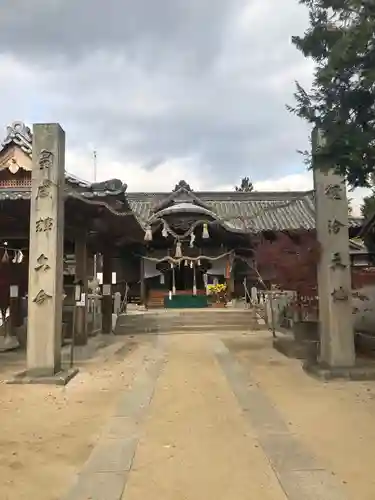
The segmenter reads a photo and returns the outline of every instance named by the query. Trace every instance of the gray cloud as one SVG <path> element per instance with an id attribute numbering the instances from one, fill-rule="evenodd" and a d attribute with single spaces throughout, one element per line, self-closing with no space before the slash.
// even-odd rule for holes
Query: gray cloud
<path id="1" fill-rule="evenodd" d="M 164 57 L 178 50 L 187 55 L 193 53 L 201 56 L 203 61 L 215 55 L 220 49 L 223 34 L 227 26 L 246 4 L 245 0 L 167 0 L 152 1 L 148 0 L 35 0 L 3 0 L 0 10 L 0 46 L 23 54 L 27 57 L 49 57 L 53 55 L 63 56 L 70 60 L 83 57 L 97 51 L 124 51 L 137 59 L 150 62 Z M 15 26 L 13 36 L 9 36 Z"/>
<path id="2" fill-rule="evenodd" d="M 249 175 L 255 180 L 286 171 L 303 162 L 294 151 L 307 145 L 307 130 L 303 123 L 287 113 L 284 103 L 292 101 L 293 79 L 309 79 L 309 73 L 302 59 L 290 44 L 290 36 L 304 30 L 306 14 L 296 0 L 283 0 L 283 10 L 278 0 L 158 0 L 105 0 L 3 0 L 0 10 L 0 54 L 11 59 L 14 76 L 0 74 L 0 102 L 5 120 L 12 112 L 12 87 L 23 88 L 18 79 L 26 78 L 29 83 L 22 93 L 22 106 L 14 105 L 15 119 L 61 121 L 67 131 L 70 147 L 83 150 L 91 145 L 109 152 L 115 161 L 123 159 L 140 164 L 149 171 L 168 159 L 188 157 L 198 158 L 196 170 L 207 167 L 202 175 L 213 176 L 217 183 L 235 183 L 241 175 Z"/>

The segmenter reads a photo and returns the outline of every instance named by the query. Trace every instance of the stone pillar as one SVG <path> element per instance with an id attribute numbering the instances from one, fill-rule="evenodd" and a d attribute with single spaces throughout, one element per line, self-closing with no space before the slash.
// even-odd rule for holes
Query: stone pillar
<path id="1" fill-rule="evenodd" d="M 332 368 L 343 368 L 355 366 L 355 355 L 351 297 L 351 279 L 349 249 L 348 218 L 348 204 L 345 183 L 343 177 L 330 170 L 325 171 L 314 168 L 314 184 L 316 199 L 316 222 L 317 238 L 320 244 L 320 259 L 318 269 L 319 313 L 320 349 L 320 364 Z M 313 136 L 313 151 L 317 151 L 323 139 L 319 131 L 314 131 Z"/>
<path id="2" fill-rule="evenodd" d="M 116 292 L 114 295 L 114 301 L 113 312 L 116 316 L 119 314 L 121 306 L 121 294 L 120 292 Z"/>
<path id="3" fill-rule="evenodd" d="M 112 262 L 111 255 L 108 251 L 104 251 L 103 256 L 103 283 L 102 288 L 103 292 L 102 303 L 102 333 L 106 334 L 110 334 L 112 331 Z"/>
<path id="4" fill-rule="evenodd" d="M 27 372 L 32 376 L 52 376 L 61 370 L 61 340 L 62 318 L 63 288 L 63 252 L 64 230 L 64 195 L 65 133 L 58 124 L 35 124 L 33 131 L 33 158 L 30 221 L 28 310 L 27 359 Z"/>
<path id="5" fill-rule="evenodd" d="M 76 310 L 75 313 L 75 333 L 74 337 L 75 345 L 86 345 L 88 337 L 87 296 L 88 292 L 87 253 L 87 237 L 84 231 L 75 239 L 75 281 L 81 284 L 82 298 L 81 302 L 75 305 Z"/>

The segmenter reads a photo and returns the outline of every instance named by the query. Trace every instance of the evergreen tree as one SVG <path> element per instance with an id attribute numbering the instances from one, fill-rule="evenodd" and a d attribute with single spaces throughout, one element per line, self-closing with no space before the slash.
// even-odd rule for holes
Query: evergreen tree
<path id="1" fill-rule="evenodd" d="M 345 176 L 351 186 L 368 186 L 369 176 L 375 169 L 375 4 L 374 0 L 299 0 L 299 3 L 306 5 L 309 10 L 309 27 L 303 36 L 292 36 L 292 42 L 306 58 L 310 58 L 316 63 L 312 88 L 308 92 L 297 82 L 295 95 L 296 103 L 294 107 L 288 106 L 289 110 L 310 123 L 321 128 L 325 135 L 326 140 L 315 159 L 314 163 L 318 168 L 323 165 L 329 165 Z M 311 155 L 305 151 L 307 161 L 311 166 Z"/>
<path id="2" fill-rule="evenodd" d="M 375 212 L 375 188 L 372 188 L 372 193 L 368 196 L 363 199 L 363 203 L 361 207 L 361 213 L 365 220 L 372 216 Z M 375 237 L 374 228 L 372 228 L 369 233 L 366 234 L 363 239 L 365 244 L 369 251 L 372 255 L 371 259 L 374 264 L 375 260 Z"/>
<path id="3" fill-rule="evenodd" d="M 352 199 L 348 199 L 348 213 L 349 217 L 353 215 Z"/>

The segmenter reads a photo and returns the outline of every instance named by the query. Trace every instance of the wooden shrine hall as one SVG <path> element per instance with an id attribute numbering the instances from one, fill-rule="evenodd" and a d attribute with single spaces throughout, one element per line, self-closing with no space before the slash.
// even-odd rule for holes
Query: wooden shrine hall
<path id="1" fill-rule="evenodd" d="M 85 344 L 90 333 L 100 331 L 111 333 L 112 329 L 112 294 L 109 290 L 101 298 L 97 318 L 101 321 L 97 326 L 91 325 L 88 316 L 88 295 L 90 282 L 94 283 L 94 255 L 98 254 L 98 269 L 102 272 L 104 284 L 110 287 L 113 273 L 117 271 L 118 243 L 132 237 L 143 238 L 143 232 L 131 211 L 125 195 L 127 185 L 116 179 L 98 183 L 89 183 L 65 172 L 64 186 L 64 254 L 63 258 L 64 294 L 63 321 L 70 326 L 65 334 L 69 337 L 72 333 L 72 319 L 74 308 L 74 288 L 77 283 L 81 283 L 85 306 L 77 308 L 75 322 L 75 344 Z M 10 306 L 9 328 L 13 331 L 22 331 L 26 315 L 25 298 L 28 294 L 29 262 L 30 209 L 32 186 L 32 157 L 33 139 L 31 130 L 21 122 L 14 122 L 7 130 L 7 134 L 1 145 L 0 154 L 0 306 L 4 316 L 6 309 Z M 26 345 L 26 326 L 19 338 L 21 345 Z M 44 269 L 45 264 L 41 256 L 40 264 Z M 40 227 L 45 231 L 48 227 Z M 121 271 L 118 275 L 121 279 Z"/>

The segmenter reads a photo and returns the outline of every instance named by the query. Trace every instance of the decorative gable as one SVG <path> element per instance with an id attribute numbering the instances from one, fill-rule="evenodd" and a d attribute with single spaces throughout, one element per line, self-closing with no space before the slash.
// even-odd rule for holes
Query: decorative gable
<path id="1" fill-rule="evenodd" d="M 32 167 L 32 162 L 31 157 L 18 147 L 14 145 L 9 146 L 0 151 L 0 170 L 6 169 L 12 174 L 16 174 L 20 169 L 31 173 Z"/>
<path id="2" fill-rule="evenodd" d="M 161 201 L 160 201 L 153 207 L 152 211 L 154 214 L 162 210 L 172 206 L 181 204 L 186 203 L 198 206 L 210 210 L 210 207 L 206 204 L 196 195 L 194 193 L 187 182 L 182 179 L 175 187 L 171 194 Z"/>
<path id="3" fill-rule="evenodd" d="M 12 125 L 7 127 L 7 135 L 1 144 L 0 155 L 0 188 L 6 188 L 31 187 L 31 179 L 32 161 L 31 157 L 32 145 L 32 137 L 30 129 L 26 125 L 21 122 L 14 122 Z"/>
<path id="4" fill-rule="evenodd" d="M 184 180 L 180 180 L 178 184 L 176 184 L 175 189 L 174 187 L 173 192 L 176 192 L 180 190 L 180 189 L 184 189 L 191 192 L 192 190 L 189 184 Z"/>
<path id="5" fill-rule="evenodd" d="M 32 149 L 32 136 L 31 129 L 24 124 L 24 123 L 20 121 L 16 121 L 11 125 L 7 127 L 7 137 L 3 140 L 1 145 L 3 150 L 7 148 L 7 146 L 14 145 L 18 146 L 25 154 L 31 157 Z"/>

